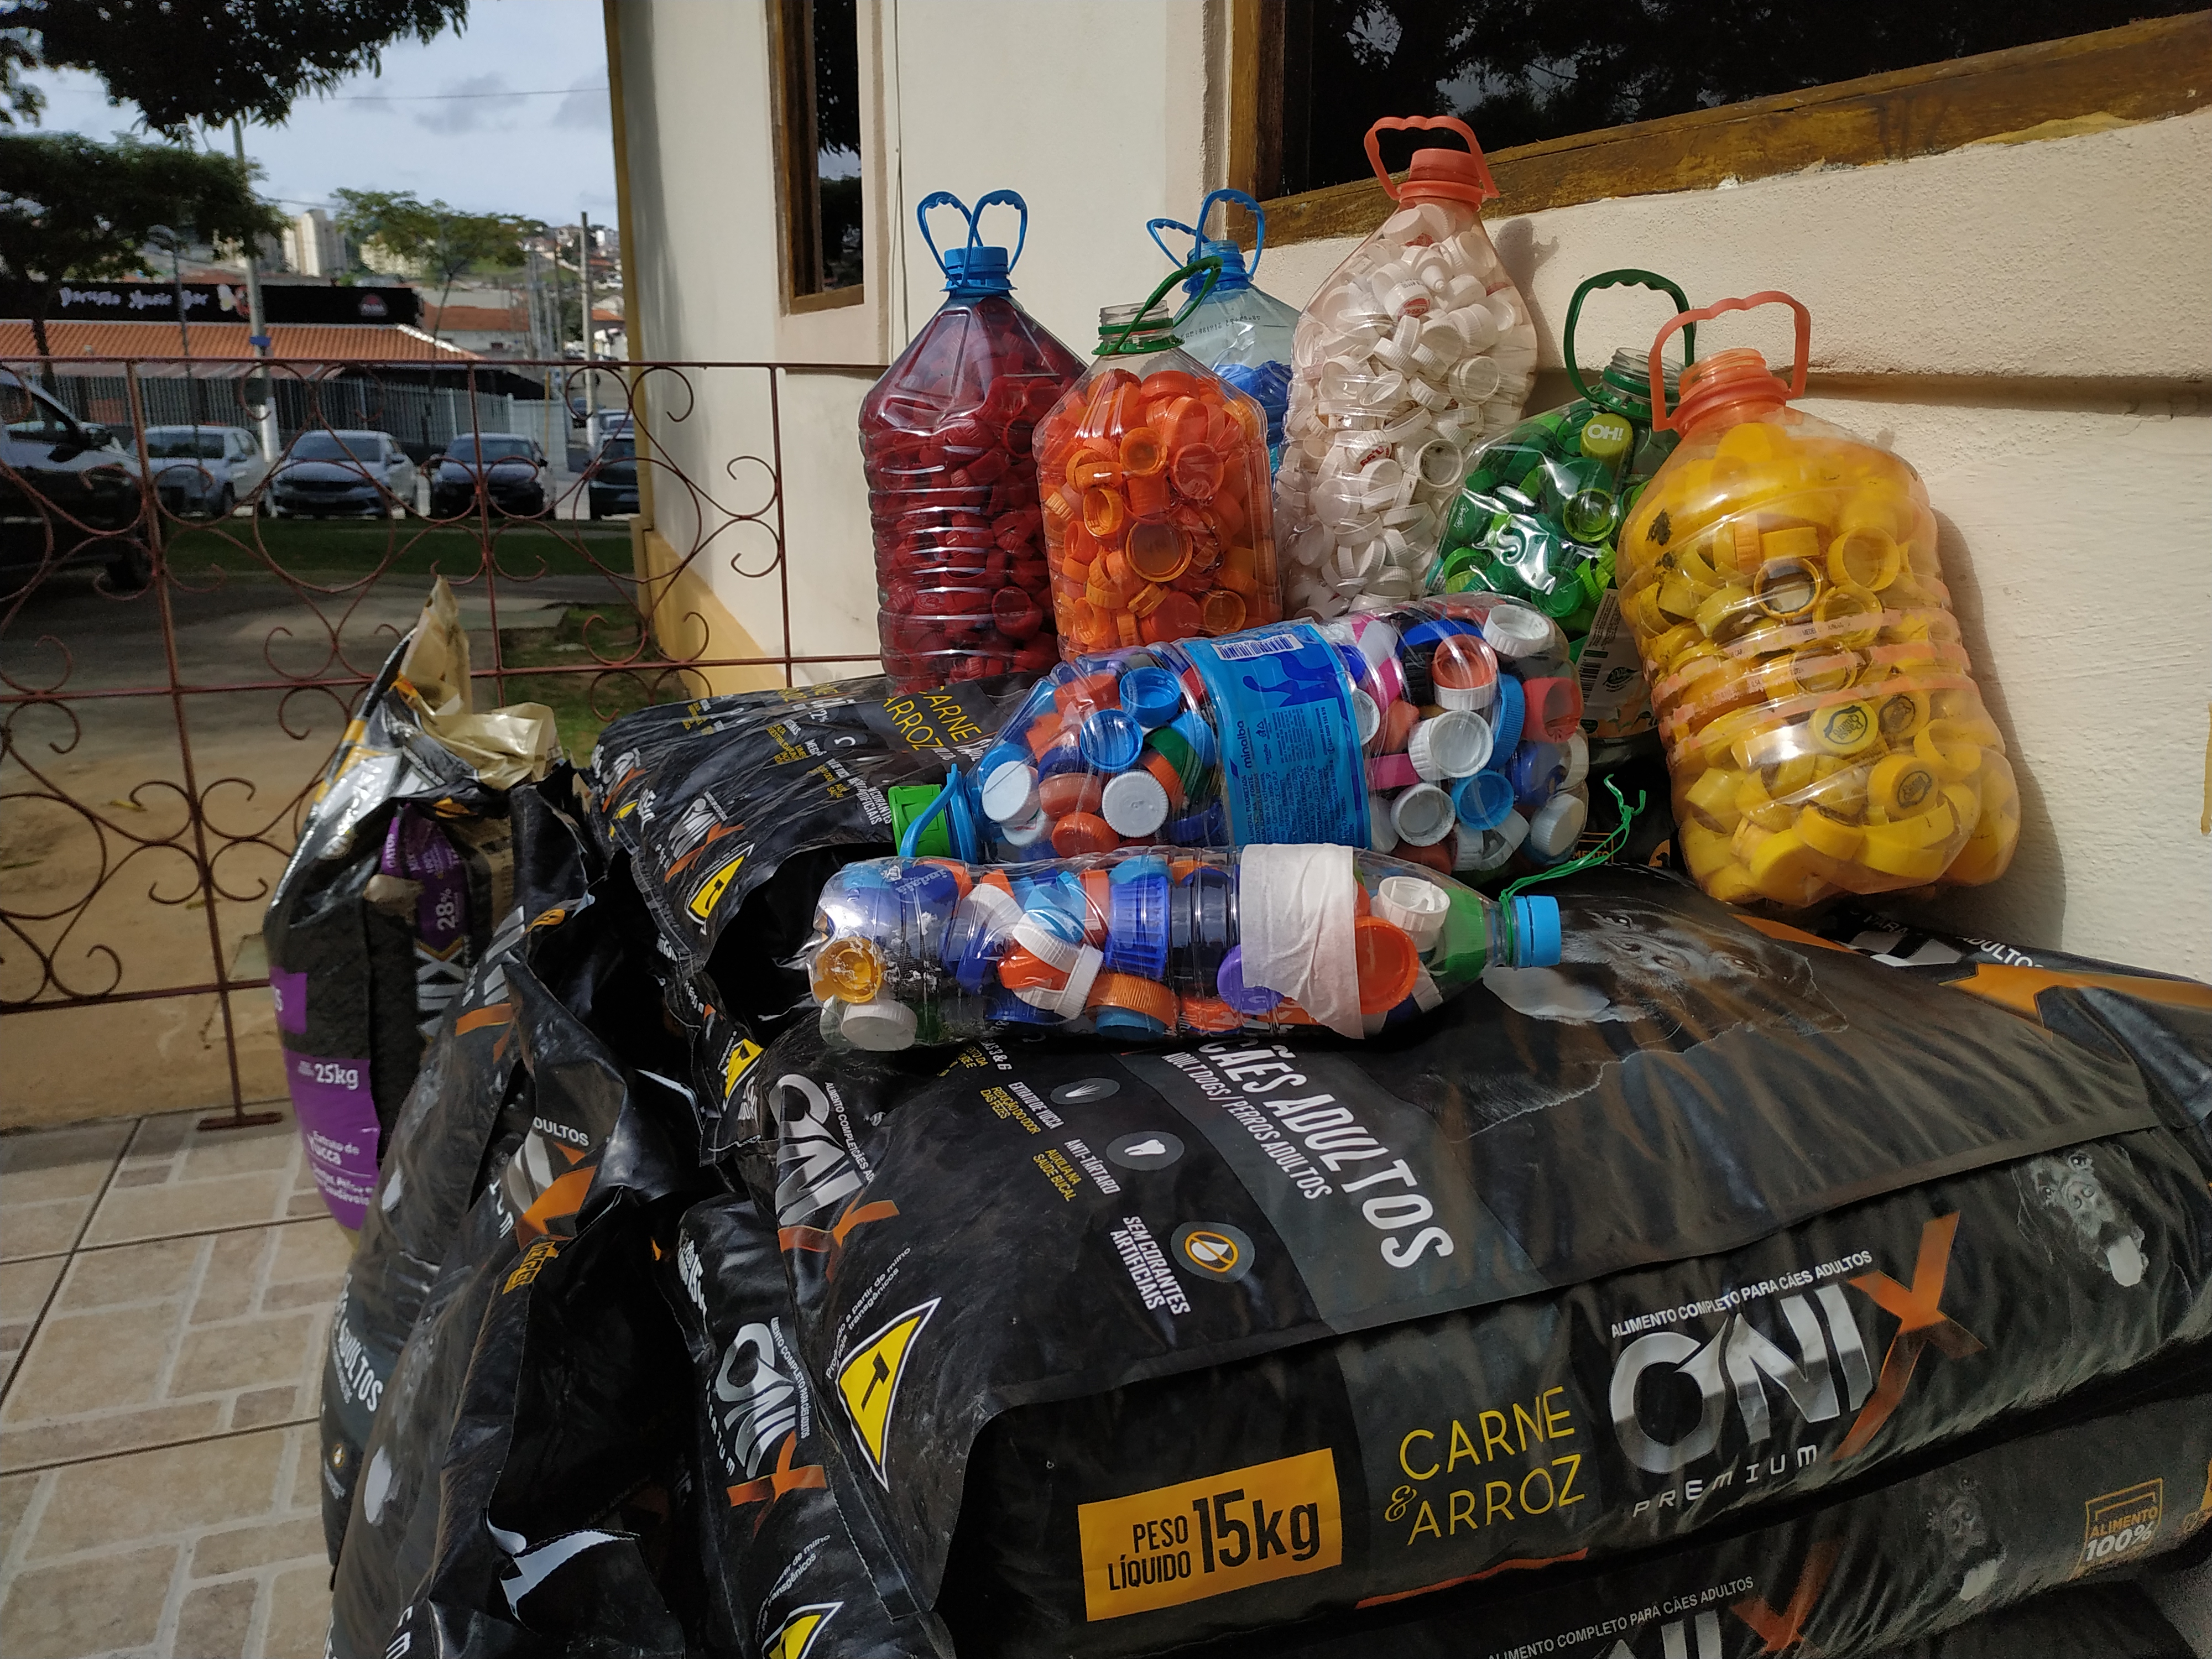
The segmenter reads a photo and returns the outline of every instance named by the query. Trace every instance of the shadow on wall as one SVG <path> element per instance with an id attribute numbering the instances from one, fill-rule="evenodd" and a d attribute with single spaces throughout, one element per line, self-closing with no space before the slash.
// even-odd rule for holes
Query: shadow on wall
<path id="1" fill-rule="evenodd" d="M 1942 575 L 1983 701 L 2001 734 L 2018 784 L 2021 817 L 2018 848 L 2008 872 L 1989 886 L 1958 890 L 1931 908 L 1931 917 L 1953 928 L 2032 950 L 2057 948 L 2063 937 L 2067 894 L 2064 860 L 2045 795 L 2022 749 L 2002 687 L 1987 672 L 1991 658 L 1977 562 L 1955 521 L 1939 511 L 1936 514 Z M 1874 440 L 1888 448 L 1892 436 L 1885 428 Z"/>
<path id="2" fill-rule="evenodd" d="M 1560 331 L 1545 315 L 1535 297 L 1535 275 L 1556 254 L 1559 245 L 1557 236 L 1540 244 L 1536 240 L 1531 219 L 1522 217 L 1510 220 L 1492 230 L 1492 240 L 1504 268 L 1520 290 L 1540 341 L 1559 339 Z M 1542 406 L 1532 398 L 1527 407 L 1532 414 Z"/>

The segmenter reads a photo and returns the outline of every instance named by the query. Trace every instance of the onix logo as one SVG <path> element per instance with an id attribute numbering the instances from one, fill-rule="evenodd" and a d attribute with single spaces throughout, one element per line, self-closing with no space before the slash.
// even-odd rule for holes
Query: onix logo
<path id="1" fill-rule="evenodd" d="M 1673 1474 L 1716 1452 L 1731 1400 L 1752 1444 L 1764 1443 L 1773 1432 L 1767 1385 L 1772 1382 L 1808 1424 L 1834 1420 L 1847 1408 L 1858 1413 L 1832 1458 L 1839 1462 L 1862 1451 L 1900 1402 L 1923 1349 L 1931 1346 L 1952 1358 L 1978 1352 L 1984 1345 L 1942 1312 L 1939 1305 L 1958 1218 L 1954 1213 L 1925 1224 L 1911 1287 L 1878 1272 L 1855 1276 L 1848 1283 L 1900 1322 L 1877 1377 L 1850 1305 L 1838 1285 L 1821 1286 L 1812 1297 L 1784 1296 L 1777 1305 L 1798 1352 L 1794 1357 L 1738 1312 L 1706 1343 L 1674 1331 L 1648 1334 L 1629 1345 L 1617 1360 L 1608 1395 L 1620 1444 L 1636 1466 L 1657 1475 Z M 1638 1392 L 1647 1373 L 1662 1366 L 1696 1386 L 1700 1401 L 1696 1425 L 1677 1438 L 1664 1441 L 1645 1428 L 1638 1407 Z"/>
<path id="2" fill-rule="evenodd" d="M 799 1249 L 835 1255 L 855 1226 L 897 1215 L 897 1206 L 885 1200 L 857 1206 L 848 1201 L 866 1185 L 866 1176 L 854 1160 L 834 1121 L 834 1109 L 825 1092 L 809 1078 L 794 1073 L 779 1079 L 769 1093 L 769 1114 L 777 1131 L 775 1207 L 780 1251 Z M 824 1214 L 841 1204 L 844 1207 L 831 1218 Z"/>
<path id="3" fill-rule="evenodd" d="M 726 1353 L 713 1384 L 717 1431 L 726 1466 L 733 1473 L 741 1468 L 748 1477 L 757 1475 L 769 1455 L 769 1448 L 798 1428 L 800 1395 L 797 1385 L 776 1370 L 774 1334 L 767 1324 L 753 1323 L 742 1327 Z"/>

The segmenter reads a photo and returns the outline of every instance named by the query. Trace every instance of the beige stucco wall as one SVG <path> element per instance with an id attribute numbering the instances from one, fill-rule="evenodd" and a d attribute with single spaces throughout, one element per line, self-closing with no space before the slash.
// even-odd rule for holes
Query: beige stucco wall
<path id="1" fill-rule="evenodd" d="M 1888 166 L 1825 170 L 1680 195 L 1587 204 L 1493 223 L 1502 257 L 1528 294 L 1550 366 L 1571 289 L 1589 272 L 1638 264 L 1674 276 L 1698 303 L 1770 286 L 1793 291 L 1814 313 L 1813 411 L 1895 447 L 1923 471 L 1944 526 L 1944 556 L 1970 646 L 2023 779 L 2024 834 L 2017 864 L 2002 883 L 1947 902 L 1956 921 L 2020 945 L 2061 947 L 2212 978 L 2212 842 L 2199 835 L 2212 657 L 2212 223 L 2200 182 L 2212 173 L 2212 112 L 2140 126 L 1969 149 Z M 862 9 L 872 261 L 867 305 L 823 316 L 778 319 L 765 27 L 757 8 L 655 0 L 622 7 L 641 332 L 649 356 L 890 358 L 935 307 L 939 280 L 910 216 L 922 194 L 1018 188 L 1031 204 L 1031 244 L 1016 275 L 1023 303 L 1081 352 L 1100 304 L 1139 299 L 1166 270 L 1142 222 L 1187 215 L 1221 171 L 1221 6 L 1153 0 L 887 0 Z M 867 650 L 872 636 L 872 574 L 854 424 L 863 381 L 793 377 L 784 432 L 796 650 Z M 1654 301 L 1615 290 L 1585 307 L 1578 356 L 1593 366 L 1655 327 Z M 675 447 L 702 477 L 762 425 L 723 394 Z M 1271 250 L 1261 286 L 1300 304 L 1352 245 L 1348 240 Z M 777 636 L 771 589 L 710 566 L 714 590 L 763 643 Z M 1780 312 L 1715 324 L 1706 340 L 1788 349 Z"/>

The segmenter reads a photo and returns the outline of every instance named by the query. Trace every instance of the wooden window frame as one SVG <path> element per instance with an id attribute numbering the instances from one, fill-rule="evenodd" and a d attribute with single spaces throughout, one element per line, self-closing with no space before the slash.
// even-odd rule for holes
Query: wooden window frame
<path id="1" fill-rule="evenodd" d="M 2212 103 L 2212 11 L 2202 11 L 1488 152 L 1501 198 L 1485 206 L 1485 216 L 1509 216 L 1595 200 L 1705 189 L 1819 167 L 1865 165 L 1939 153 L 1980 142 L 2052 138 L 2185 113 Z M 1279 0 L 1231 0 L 1229 184 L 1254 193 L 1272 137 L 1261 117 L 1280 96 L 1279 51 L 1262 52 L 1271 29 L 1280 33 Z M 1382 222 L 1391 204 L 1373 178 L 1265 201 L 1269 246 L 1366 234 Z M 1249 224 L 1235 232 L 1249 246 Z"/>
<path id="2" fill-rule="evenodd" d="M 866 299 L 865 282 L 826 291 L 815 288 L 822 252 L 816 154 L 795 140 L 815 131 L 811 11 L 807 0 L 768 0 L 772 120 L 775 136 L 780 274 L 785 313 L 803 314 L 863 305 Z"/>

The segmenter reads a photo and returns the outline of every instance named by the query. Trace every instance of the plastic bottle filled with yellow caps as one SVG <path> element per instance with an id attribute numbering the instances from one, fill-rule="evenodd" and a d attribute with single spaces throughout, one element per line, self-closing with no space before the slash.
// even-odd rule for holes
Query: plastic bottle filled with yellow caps
<path id="1" fill-rule="evenodd" d="M 1677 315 L 1660 332 L 1649 356 L 1656 429 L 1679 429 L 1682 441 L 1640 496 L 1618 544 L 1623 606 L 1636 632 L 1670 768 L 1679 853 L 1703 889 L 1722 901 L 1798 909 L 1840 891 L 1861 894 L 1991 881 L 2009 864 L 2018 835 L 2019 800 L 2013 773 L 1972 678 L 1938 565 L 1936 523 L 1920 477 L 1902 459 L 1790 406 L 1804 391 L 1811 323 L 1805 306 L 1771 290 Z M 1755 350 L 1725 349 L 1682 371 L 1679 408 L 1668 413 L 1661 382 L 1660 349 L 1677 327 L 1773 301 L 1796 314 L 1794 377 L 1786 389 Z"/>

